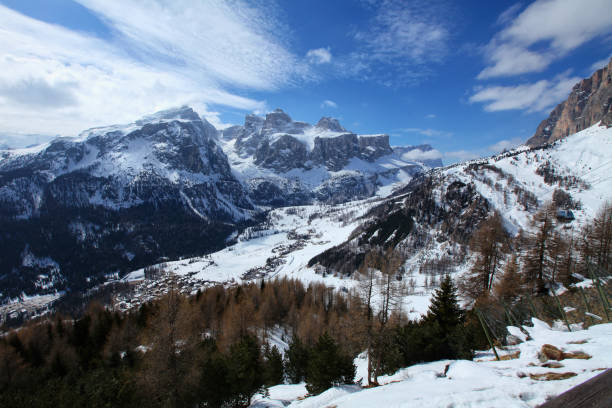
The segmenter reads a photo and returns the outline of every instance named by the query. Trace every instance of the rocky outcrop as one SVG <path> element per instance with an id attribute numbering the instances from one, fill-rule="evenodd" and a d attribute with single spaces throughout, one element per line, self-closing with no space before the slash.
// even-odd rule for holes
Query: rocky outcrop
<path id="1" fill-rule="evenodd" d="M 281 172 L 285 172 L 295 168 L 303 168 L 308 158 L 308 153 L 305 145 L 290 135 L 283 135 L 271 144 L 268 140 L 264 140 L 258 147 L 255 153 L 255 163 L 263 167 L 275 170 Z"/>
<path id="2" fill-rule="evenodd" d="M 580 131 L 600 121 L 602 125 L 612 127 L 612 58 L 607 66 L 598 70 L 589 78 L 583 80 L 574 86 L 567 100 L 561 103 L 554 108 L 549 117 L 540 123 L 533 137 L 527 141 L 527 145 L 534 147 L 544 144 L 553 142 Z"/>
<path id="3" fill-rule="evenodd" d="M 316 125 L 319 128 L 337 132 L 347 132 L 347 130 L 343 127 L 342 127 L 337 119 L 329 117 L 322 117 Z"/>

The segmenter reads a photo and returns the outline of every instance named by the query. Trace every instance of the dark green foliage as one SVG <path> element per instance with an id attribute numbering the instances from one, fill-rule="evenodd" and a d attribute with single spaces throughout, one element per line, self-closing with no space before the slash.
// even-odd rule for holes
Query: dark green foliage
<path id="1" fill-rule="evenodd" d="M 233 397 L 233 405 L 240 406 L 248 406 L 252 396 L 263 386 L 261 355 L 259 345 L 256 339 L 251 336 L 243 336 L 239 342 L 231 346 L 229 355 L 227 361 L 228 374 L 227 378 Z"/>
<path id="2" fill-rule="evenodd" d="M 200 363 L 201 370 L 200 385 L 199 383 L 197 398 L 201 405 L 205 407 L 220 407 L 231 399 L 230 386 L 228 376 L 229 376 L 227 362 L 223 355 L 218 351 L 215 341 L 211 339 L 207 339 L 201 345 L 201 354 L 203 357 Z"/>
<path id="3" fill-rule="evenodd" d="M 270 348 L 267 344 L 264 351 L 263 374 L 265 386 L 271 386 L 283 383 L 284 377 L 283 358 L 276 345 Z"/>
<path id="4" fill-rule="evenodd" d="M 288 380 L 292 383 L 300 383 L 305 379 L 309 361 L 309 351 L 306 345 L 305 346 L 298 337 L 294 336 L 285 354 L 285 369 Z"/>
<path id="5" fill-rule="evenodd" d="M 306 377 L 306 387 L 310 394 L 318 394 L 335 385 L 352 383 L 355 375 L 355 367 L 351 356 L 343 353 L 340 349 L 338 345 L 328 333 L 325 333 L 319 337 L 318 341 L 311 351 L 310 356 L 310 360 Z"/>
<path id="6" fill-rule="evenodd" d="M 442 281 L 439 288 L 434 292 L 428 312 L 425 320 L 428 322 L 435 322 L 444 330 L 451 330 L 459 325 L 463 322 L 463 312 L 459 306 L 457 300 L 457 290 L 448 274 Z"/>

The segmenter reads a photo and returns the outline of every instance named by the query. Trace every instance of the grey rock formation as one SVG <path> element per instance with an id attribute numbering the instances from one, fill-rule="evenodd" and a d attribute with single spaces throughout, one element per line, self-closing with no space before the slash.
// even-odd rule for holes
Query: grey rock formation
<path id="1" fill-rule="evenodd" d="M 527 141 L 527 145 L 534 147 L 544 144 L 553 142 L 580 131 L 600 121 L 605 126 L 612 127 L 612 58 L 607 66 L 598 70 L 589 78 L 583 80 L 575 85 L 567 99 L 555 107 L 547 119 L 543 120 L 538 127 L 535 134 Z"/>

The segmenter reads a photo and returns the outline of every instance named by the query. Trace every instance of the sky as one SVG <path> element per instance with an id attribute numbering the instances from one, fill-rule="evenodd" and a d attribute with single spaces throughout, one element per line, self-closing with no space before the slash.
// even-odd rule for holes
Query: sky
<path id="1" fill-rule="evenodd" d="M 461 1 L 443 0 L 310 0 L 306 1 L 242 0 L 0 0 L 0 145 L 18 147 L 43 142 L 57 136 L 73 136 L 90 127 L 130 122 L 155 111 L 188 104 L 218 128 L 243 123 L 246 113 L 262 114 L 280 107 L 294 119 L 316 124 L 321 116 L 337 117 L 346 128 L 358 134 L 389 133 L 392 145 L 431 144 L 446 164 L 493 153 L 524 143 L 556 104 L 565 99 L 575 83 L 605 65 L 612 55 L 612 0 Z"/>

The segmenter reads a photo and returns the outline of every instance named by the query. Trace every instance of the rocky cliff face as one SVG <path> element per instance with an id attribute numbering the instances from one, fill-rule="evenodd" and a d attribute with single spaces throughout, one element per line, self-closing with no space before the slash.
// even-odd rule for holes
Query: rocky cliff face
<path id="1" fill-rule="evenodd" d="M 589 78 L 583 80 L 575 85 L 567 100 L 557 105 L 548 118 L 541 122 L 532 138 L 527 141 L 527 145 L 534 147 L 558 140 L 587 128 L 600 121 L 608 127 L 612 126 L 612 58 L 607 66 L 597 71 Z"/>
<path id="2" fill-rule="evenodd" d="M 247 187 L 255 203 L 263 205 L 301 205 L 315 202 L 338 202 L 369 197 L 384 183 L 392 183 L 398 176 L 411 177 L 431 165 L 442 165 L 430 161 L 426 164 L 415 160 L 405 159 L 401 155 L 415 149 L 432 149 L 428 146 L 421 146 L 400 148 L 397 153 L 390 147 L 388 135 L 358 135 L 346 130 L 337 119 L 324 117 L 314 126 L 304 122 L 293 121 L 290 116 L 279 108 L 263 117 L 248 115 L 243 126 L 234 126 L 223 130 L 221 138 L 226 153 L 234 166 L 234 171 Z"/>

